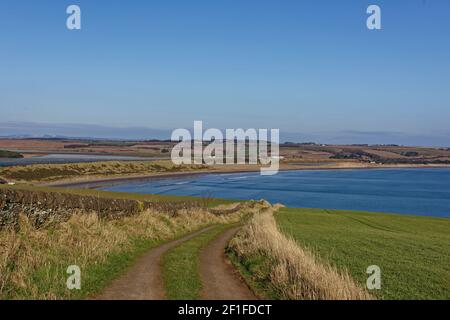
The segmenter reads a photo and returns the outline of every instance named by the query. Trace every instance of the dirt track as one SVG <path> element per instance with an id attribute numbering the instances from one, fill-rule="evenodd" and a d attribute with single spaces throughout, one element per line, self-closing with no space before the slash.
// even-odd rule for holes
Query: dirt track
<path id="1" fill-rule="evenodd" d="M 225 255 L 225 249 L 228 243 L 235 234 L 239 228 L 238 227 L 227 230 L 207 245 L 203 250 L 200 257 L 200 276 L 203 284 L 202 295 L 202 299 L 209 300 L 255 300 L 257 298 L 240 277 L 235 269 L 230 263 Z"/>
<path id="2" fill-rule="evenodd" d="M 176 240 L 167 243 L 153 249 L 146 253 L 140 258 L 136 262 L 124 275 L 114 280 L 111 285 L 100 294 L 92 298 L 95 300 L 161 300 L 165 298 L 164 286 L 160 264 L 162 255 L 172 248 L 205 232 L 213 228 L 212 226 L 198 231 Z M 208 244 L 202 251 L 200 257 L 200 276 L 203 286 L 201 298 L 207 300 L 255 300 L 257 298 L 242 280 L 235 269 L 230 263 L 225 255 L 225 248 L 230 240 L 239 228 L 235 227 L 224 232 Z"/>
<path id="3" fill-rule="evenodd" d="M 165 296 L 161 270 L 160 265 L 162 255 L 169 250 L 183 242 L 193 238 L 198 235 L 211 229 L 212 226 L 198 231 L 176 240 L 167 243 L 153 249 L 146 253 L 140 258 L 135 263 L 125 274 L 112 282 L 112 284 L 101 293 L 93 298 L 95 300 L 162 300 Z"/>

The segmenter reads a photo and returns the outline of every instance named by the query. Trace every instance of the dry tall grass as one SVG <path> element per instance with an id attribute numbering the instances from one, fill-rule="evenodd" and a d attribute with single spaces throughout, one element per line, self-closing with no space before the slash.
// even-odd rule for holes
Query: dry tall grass
<path id="1" fill-rule="evenodd" d="M 255 214 L 231 242 L 229 247 L 241 260 L 261 258 L 265 261 L 266 267 L 259 270 L 258 274 L 253 275 L 259 281 L 263 281 L 280 299 L 299 300 L 351 300 L 372 299 L 368 292 L 358 286 L 354 280 L 346 273 L 339 272 L 331 266 L 319 261 L 315 255 L 301 247 L 293 240 L 288 238 L 279 231 L 273 214 L 277 207 L 273 207 L 260 214 Z"/>
<path id="2" fill-rule="evenodd" d="M 173 217 L 150 210 L 118 220 L 102 220 L 94 213 L 76 213 L 66 222 L 49 224 L 38 230 L 32 227 L 30 223 L 24 215 L 20 215 L 20 231 L 4 229 L 0 231 L 0 299 L 54 299 L 79 298 L 81 293 L 70 291 L 66 288 L 67 270 L 68 265 L 78 265 L 82 271 L 82 288 L 91 278 L 94 283 L 98 276 L 90 273 L 96 273 L 111 272 L 100 268 L 112 254 L 125 254 L 136 250 L 136 244 L 138 240 L 157 243 L 161 241 L 170 239 L 203 227 L 210 224 L 236 222 L 240 220 L 244 211 L 237 212 L 229 215 L 217 216 L 200 209 L 183 210 Z"/>

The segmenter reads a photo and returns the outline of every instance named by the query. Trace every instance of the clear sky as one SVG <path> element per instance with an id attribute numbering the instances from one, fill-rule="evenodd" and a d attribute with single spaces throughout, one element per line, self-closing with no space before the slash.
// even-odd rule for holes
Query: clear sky
<path id="1" fill-rule="evenodd" d="M 179 1 L 59 0 L 1 0 L 0 5 L 0 122 L 74 123 L 164 129 L 193 126 L 193 120 L 203 120 L 207 127 L 230 128 L 280 128 L 281 132 L 316 134 L 326 140 L 340 135 L 354 141 L 390 139 L 401 136 L 413 143 L 421 144 L 421 137 L 427 137 L 430 144 L 450 143 L 450 0 L 354 0 L 348 1 L 324 0 L 238 0 Z M 66 7 L 71 4 L 80 5 L 82 13 L 82 30 L 70 32 L 66 27 Z M 382 10 L 382 31 L 371 31 L 366 28 L 366 10 L 369 4 L 378 4 Z"/>

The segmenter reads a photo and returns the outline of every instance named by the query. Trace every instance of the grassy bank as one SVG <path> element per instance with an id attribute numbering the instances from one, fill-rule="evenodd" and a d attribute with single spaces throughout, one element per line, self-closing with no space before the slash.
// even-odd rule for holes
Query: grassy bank
<path id="1" fill-rule="evenodd" d="M 24 182 L 45 182 L 89 176 L 94 177 L 108 177 L 134 175 L 143 175 L 161 173 L 171 173 L 195 171 L 206 169 L 208 167 L 201 165 L 175 165 L 170 161 L 103 161 L 105 162 L 82 163 L 60 164 L 37 164 L 25 166 L 16 166 L 0 168 L 0 176 L 9 181 Z"/>
<path id="2" fill-rule="evenodd" d="M 125 270 L 141 253 L 165 241 L 170 240 L 211 224 L 224 223 L 238 220 L 241 214 L 237 213 L 227 216 L 216 216 L 199 209 L 194 211 L 184 211 L 171 218 L 164 214 L 148 210 L 139 214 L 117 220 L 102 220 L 94 213 L 76 213 L 67 221 L 48 225 L 39 229 L 33 228 L 25 216 L 21 216 L 19 231 L 8 229 L 0 230 L 0 299 L 76 299 L 85 298 L 96 293 Z M 81 290 L 68 290 L 66 286 L 67 275 L 66 271 L 69 265 L 78 265 L 81 269 Z"/>
<path id="3" fill-rule="evenodd" d="M 229 256 L 258 295 L 266 298 L 286 300 L 347 300 L 372 299 L 367 291 L 357 284 L 351 276 L 345 271 L 336 269 L 325 261 L 320 259 L 312 252 L 299 245 L 280 232 L 273 215 L 278 207 L 272 207 L 261 213 L 255 214 L 230 243 L 229 248 Z"/>
<path id="4" fill-rule="evenodd" d="M 278 225 L 285 234 L 291 236 L 303 247 L 316 253 L 322 260 L 327 261 L 340 270 L 347 270 L 363 287 L 367 279 L 366 268 L 371 265 L 378 265 L 381 269 L 382 283 L 381 290 L 371 290 L 371 293 L 382 299 L 450 299 L 450 219 L 360 212 L 307 209 L 290 209 L 284 208 L 275 215 Z"/>

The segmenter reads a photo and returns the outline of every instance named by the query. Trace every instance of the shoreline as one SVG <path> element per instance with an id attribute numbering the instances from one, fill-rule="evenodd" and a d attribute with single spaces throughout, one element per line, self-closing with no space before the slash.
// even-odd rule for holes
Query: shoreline
<path id="1" fill-rule="evenodd" d="M 37 186 L 56 187 L 64 187 L 68 188 L 72 187 L 85 188 L 97 188 L 106 185 L 111 185 L 129 182 L 142 181 L 156 179 L 172 179 L 176 178 L 194 176 L 216 174 L 229 174 L 250 173 L 259 172 L 261 168 L 247 168 L 249 169 L 223 170 L 210 170 L 190 171 L 171 173 L 161 173 L 137 175 L 124 176 L 102 177 L 98 176 L 78 178 L 65 179 L 51 182 L 43 182 L 31 183 Z M 355 165 L 353 166 L 348 164 L 343 166 L 303 166 L 281 167 L 279 171 L 333 170 L 365 170 L 388 169 L 450 169 L 450 165 L 371 165 Z"/>

